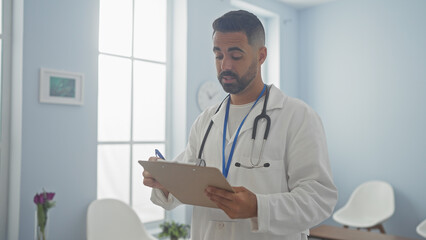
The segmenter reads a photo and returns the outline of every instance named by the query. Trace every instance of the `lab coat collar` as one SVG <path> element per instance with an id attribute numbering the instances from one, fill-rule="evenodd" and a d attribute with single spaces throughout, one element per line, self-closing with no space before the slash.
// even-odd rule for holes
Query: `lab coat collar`
<path id="1" fill-rule="evenodd" d="M 269 115 L 271 114 L 271 110 L 284 107 L 284 104 L 287 98 L 287 96 L 282 93 L 280 89 L 272 85 L 270 90 L 268 102 L 267 107 L 267 114 Z M 255 106 L 247 117 L 240 131 L 240 137 L 246 131 L 253 128 L 254 119 L 261 113 L 263 107 L 264 99 Z M 220 130 L 222 135 L 224 121 L 226 112 L 226 104 L 228 100 L 226 99 L 217 113 L 212 117 L 215 127 Z M 227 140 L 232 142 L 235 137 L 234 132 L 231 137 L 228 131 L 226 136 Z M 271 116 L 271 120 L 273 123 L 273 119 Z M 215 107 L 216 110 L 219 105 Z"/>

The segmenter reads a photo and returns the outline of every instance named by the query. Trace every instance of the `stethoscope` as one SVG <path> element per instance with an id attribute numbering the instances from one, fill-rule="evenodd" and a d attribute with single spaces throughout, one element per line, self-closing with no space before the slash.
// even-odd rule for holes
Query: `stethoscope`
<path id="1" fill-rule="evenodd" d="M 242 167 L 248 169 L 252 169 L 265 167 L 265 168 L 270 166 L 270 163 L 265 163 L 262 165 L 260 164 L 262 155 L 263 153 L 264 145 L 268 137 L 271 121 L 270 117 L 266 114 L 267 102 L 268 102 L 269 94 L 271 86 L 265 85 L 263 89 L 258 98 L 252 107 L 253 108 L 265 91 L 265 97 L 263 105 L 262 111 L 254 120 L 252 132 L 252 145 L 250 157 L 250 165 L 245 165 L 239 162 L 235 162 L 235 167 Z M 265 129 L 259 157 L 255 164 L 253 162 L 252 157 L 253 153 L 255 138 L 256 140 L 257 126 L 260 119 L 266 119 L 266 127 Z M 201 159 L 206 140 L 213 124 L 213 120 L 211 120 L 204 136 L 199 152 L 198 156 L 197 165 L 202 166 L 206 166 L 205 160 Z M 221 103 L 217 109 L 215 115 L 220 109 L 225 100 L 228 99 L 228 107 L 230 99 L 229 100 L 230 95 L 228 95 Z M 228 161 L 228 169 L 229 171 L 230 158 Z M 245 119 L 240 126 L 241 127 Z M 237 131 L 237 137 L 239 132 Z M 237 142 L 234 140 L 234 144 Z M 225 175 L 226 176 L 227 174 L 227 170 Z"/>

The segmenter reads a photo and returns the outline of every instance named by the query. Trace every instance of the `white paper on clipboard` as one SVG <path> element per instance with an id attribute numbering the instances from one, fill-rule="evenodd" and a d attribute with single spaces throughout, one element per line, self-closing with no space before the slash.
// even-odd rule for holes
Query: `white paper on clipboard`
<path id="1" fill-rule="evenodd" d="M 147 171 L 162 185 L 182 203 L 213 208 L 217 208 L 216 204 L 211 201 L 205 194 L 204 190 L 209 186 L 217 187 L 229 191 L 234 192 L 232 188 L 219 170 L 219 169 L 212 167 L 204 167 L 178 163 L 174 162 L 156 161 L 158 162 L 150 161 L 140 161 L 139 162 L 143 167 Z"/>

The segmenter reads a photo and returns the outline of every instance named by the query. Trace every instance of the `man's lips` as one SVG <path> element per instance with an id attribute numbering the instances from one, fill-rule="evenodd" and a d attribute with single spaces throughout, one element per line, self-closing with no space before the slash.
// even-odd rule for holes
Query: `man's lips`
<path id="1" fill-rule="evenodd" d="M 223 76 L 222 78 L 222 82 L 225 83 L 231 83 L 235 82 L 235 78 L 231 76 Z"/>

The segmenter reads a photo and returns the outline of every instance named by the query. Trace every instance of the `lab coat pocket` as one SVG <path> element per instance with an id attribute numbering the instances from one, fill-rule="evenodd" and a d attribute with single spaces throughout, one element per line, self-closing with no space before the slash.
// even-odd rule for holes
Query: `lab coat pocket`
<path id="1" fill-rule="evenodd" d="M 234 186 L 243 186 L 247 188 L 255 193 L 260 194 L 266 194 L 277 193 L 282 192 L 282 187 L 285 179 L 284 168 L 283 160 L 262 159 L 259 164 L 254 160 L 251 162 L 249 157 L 241 157 L 237 163 L 233 168 L 233 171 L 229 175 L 232 180 L 231 184 Z"/>

